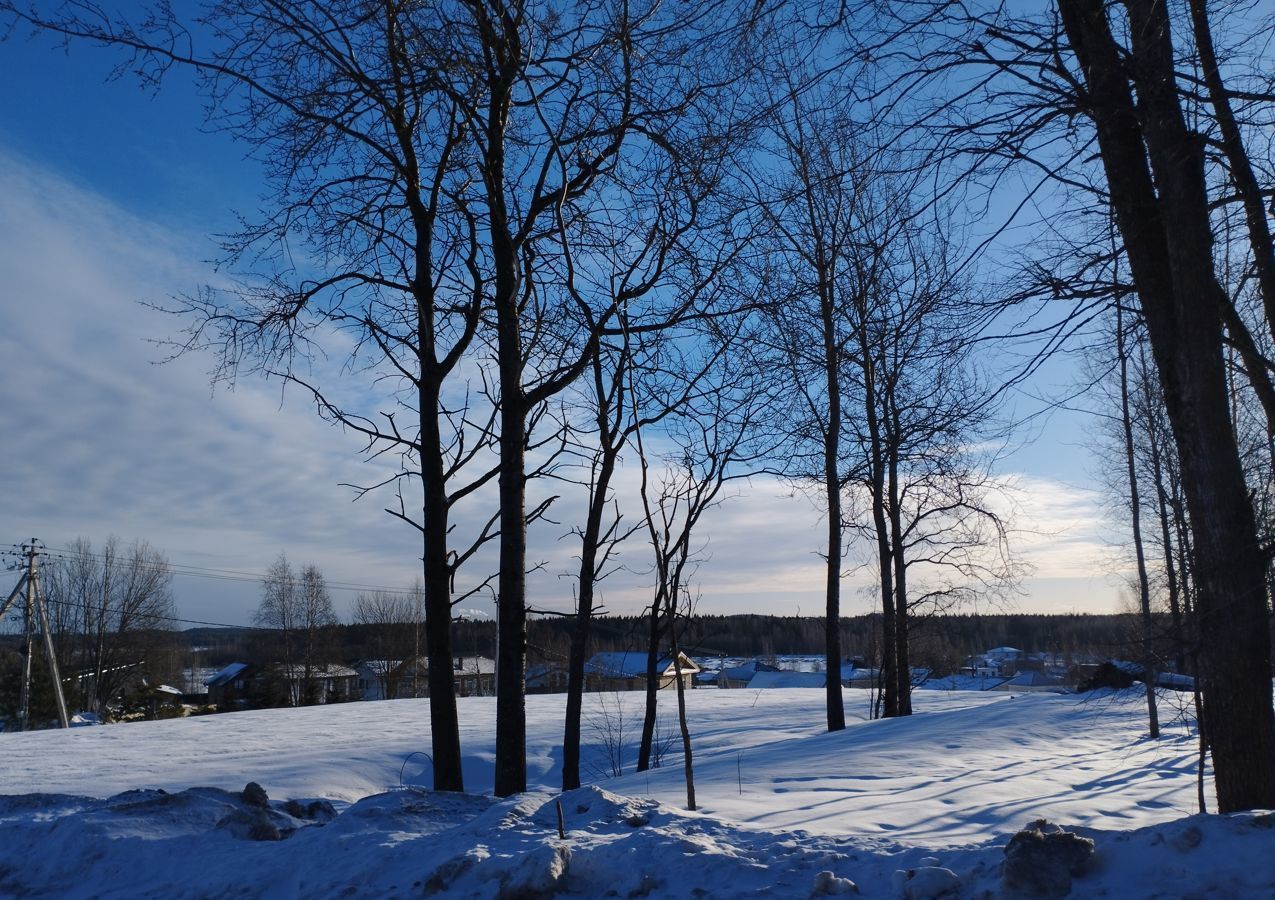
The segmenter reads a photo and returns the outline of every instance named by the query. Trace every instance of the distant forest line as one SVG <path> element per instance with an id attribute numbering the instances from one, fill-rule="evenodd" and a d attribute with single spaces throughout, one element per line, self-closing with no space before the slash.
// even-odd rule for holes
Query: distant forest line
<path id="1" fill-rule="evenodd" d="M 966 657 L 994 647 L 1011 646 L 1025 651 L 1080 655 L 1118 656 L 1134 654 L 1138 631 L 1135 618 L 1128 615 L 1058 614 L 942 615 L 914 622 L 915 664 L 946 672 L 960 667 Z M 816 616 L 728 615 L 696 615 L 680 621 L 680 646 L 694 656 L 756 657 L 821 654 L 823 649 L 823 619 Z M 236 661 L 261 660 L 275 643 L 270 632 L 259 629 L 194 628 L 181 633 L 201 665 L 217 666 Z M 384 626 L 329 625 L 325 635 L 329 658 L 345 662 L 381 656 Z M 644 651 L 648 620 L 640 616 L 607 616 L 595 620 L 593 651 Z M 573 621 L 568 618 L 540 618 L 529 621 L 528 658 L 532 663 L 565 662 Z M 880 615 L 872 614 L 841 619 L 841 637 L 846 656 L 871 661 L 879 656 Z M 454 649 L 457 655 L 495 656 L 497 627 L 493 621 L 463 620 L 454 623 Z M 402 623 L 395 647 L 399 651 L 415 644 L 409 637 L 415 623 Z M 419 652 L 425 653 L 422 635 Z"/>

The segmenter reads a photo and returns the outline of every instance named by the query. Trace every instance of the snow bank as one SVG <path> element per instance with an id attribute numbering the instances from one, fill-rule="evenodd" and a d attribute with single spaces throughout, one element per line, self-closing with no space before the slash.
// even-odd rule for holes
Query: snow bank
<path id="1" fill-rule="evenodd" d="M 927 884 L 930 896 L 999 897 L 1004 844 L 1032 819 L 1046 818 L 1095 841 L 1097 852 L 1072 887 L 1072 897 L 1170 898 L 1271 896 L 1275 891 L 1269 848 L 1275 835 L 1271 815 L 1197 816 L 1194 812 L 1194 737 L 1179 723 L 1157 742 L 1146 740 L 1137 698 L 1112 693 L 1089 698 L 949 692 L 917 694 L 919 714 L 910 719 L 868 722 L 853 708 L 850 727 L 836 735 L 822 732 L 823 691 L 711 691 L 689 694 L 697 753 L 698 812 L 684 812 L 680 762 L 556 795 L 561 696 L 528 698 L 532 793 L 513 799 L 433 794 L 413 785 L 428 782 L 427 701 L 400 701 L 248 713 L 60 732 L 0 735 L 0 773 L 9 796 L 0 798 L 0 895 L 82 898 L 499 896 L 678 897 L 808 896 L 858 890 L 860 896 L 890 898 Z M 283 817 L 285 840 L 255 841 L 226 824 L 247 781 L 261 782 L 272 798 L 272 816 L 286 816 L 283 800 L 325 796 L 343 809 L 328 825 Z M 490 787 L 494 702 L 476 697 L 461 701 L 467 783 L 472 791 Z M 636 741 L 640 696 L 618 697 L 629 746 Z M 586 735 L 586 757 L 599 765 L 607 750 L 600 731 Z M 556 832 L 559 802 L 567 839 Z"/>

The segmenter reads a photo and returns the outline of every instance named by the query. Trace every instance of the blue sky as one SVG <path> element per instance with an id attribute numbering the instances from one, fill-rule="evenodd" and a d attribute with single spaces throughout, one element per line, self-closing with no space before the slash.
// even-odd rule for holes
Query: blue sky
<path id="1" fill-rule="evenodd" d="M 315 562 L 332 581 L 407 588 L 416 574 L 416 535 L 380 509 L 390 498 L 369 497 L 356 503 L 342 483 L 370 481 L 356 441 L 319 421 L 299 396 L 281 394 L 277 385 L 244 378 L 232 393 L 208 386 L 209 359 L 189 357 L 161 366 L 162 349 L 147 341 L 173 334 L 180 323 L 143 307 L 214 279 L 215 234 L 233 226 L 232 210 L 251 212 L 261 187 L 257 165 L 226 136 L 203 127 L 202 101 L 179 74 L 154 97 L 139 90 L 131 77 L 103 84 L 114 58 L 95 47 L 75 47 L 68 53 L 17 34 L 0 49 L 0 293 L 0 376 L 7 389 L 0 416 L 7 451 L 0 481 L 0 545 L 36 536 L 57 548 L 82 535 L 100 543 L 109 535 L 147 540 L 181 565 L 260 573 L 281 550 L 298 562 Z M 1091 483 L 1082 416 L 1064 414 L 1047 422 L 1032 442 L 1005 460 L 1005 477 L 1017 480 L 1026 533 L 1017 542 L 1036 569 L 1016 607 L 1025 611 L 1112 611 L 1117 601 L 1114 556 Z M 699 569 L 702 612 L 817 613 L 821 607 L 818 512 L 811 503 L 775 481 L 760 480 L 715 511 L 706 524 L 711 556 Z M 260 596 L 255 584 L 182 576 L 175 583 L 180 614 L 191 619 L 246 624 Z M 532 557 L 548 564 L 532 581 L 533 603 L 570 609 L 571 542 L 563 540 L 574 500 L 566 498 L 557 520 L 532 532 Z M 644 577 L 637 573 L 617 577 L 606 593 L 611 611 L 633 612 L 645 598 Z M 847 612 L 867 611 L 869 575 L 859 571 L 848 580 Z M 1070 362 L 1048 366 L 1035 387 L 1045 392 L 1071 380 Z M 338 611 L 347 608 L 355 592 L 336 592 Z M 639 569 L 645 556 L 636 543 L 628 552 Z"/>

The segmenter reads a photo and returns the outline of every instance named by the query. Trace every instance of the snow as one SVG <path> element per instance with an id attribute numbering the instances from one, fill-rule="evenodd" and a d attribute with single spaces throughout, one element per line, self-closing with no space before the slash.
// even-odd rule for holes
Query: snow
<path id="1" fill-rule="evenodd" d="M 865 897 L 928 896 L 999 897 L 1002 851 L 1011 834 L 1042 817 L 1096 841 L 1094 861 L 1072 888 L 1073 898 L 1275 897 L 1270 851 L 1275 822 L 1271 815 L 1196 816 L 1194 723 L 1164 703 L 1165 736 L 1147 739 L 1138 690 L 1072 696 L 948 690 L 915 693 L 916 716 L 869 722 L 866 691 L 846 690 L 848 728 L 835 734 L 824 731 L 824 690 L 688 691 L 699 810 L 687 812 L 680 755 L 671 750 L 662 769 L 631 774 L 642 694 L 587 695 L 585 718 L 604 701 L 623 726 L 629 774 L 558 795 L 563 695 L 528 697 L 529 794 L 503 800 L 491 799 L 495 699 L 460 699 L 467 795 L 429 793 L 428 700 L 403 700 L 241 713 L 0 737 L 0 895 L 80 898 L 505 896 L 732 897 L 857 893 Z M 271 820 L 289 837 L 280 841 L 249 841 L 239 823 L 267 813 L 248 807 L 239 793 L 250 780 L 263 785 L 272 800 Z M 314 797 L 333 800 L 340 814 L 325 825 L 299 814 Z M 605 752 L 602 734 L 586 726 L 584 771 Z M 667 733 L 674 733 L 671 698 L 664 697 Z M 557 836 L 560 807 L 567 839 Z"/>

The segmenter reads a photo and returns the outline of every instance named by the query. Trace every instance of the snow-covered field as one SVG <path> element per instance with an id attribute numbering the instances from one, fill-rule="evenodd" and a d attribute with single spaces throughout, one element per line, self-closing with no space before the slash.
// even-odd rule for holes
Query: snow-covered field
<path id="1" fill-rule="evenodd" d="M 689 693 L 699 812 L 686 812 L 680 753 L 669 751 L 660 770 L 608 779 L 607 732 L 622 731 L 625 770 L 630 772 L 640 718 L 639 694 L 587 696 L 586 769 L 600 776 L 594 785 L 557 795 L 563 696 L 528 697 L 529 794 L 505 801 L 491 799 L 495 700 L 460 700 L 468 796 L 429 793 L 428 701 L 398 701 L 254 712 L 0 737 L 0 897 L 164 898 L 461 897 L 802 897 L 856 888 L 865 897 L 924 896 L 1001 897 L 1003 846 L 1031 820 L 1045 818 L 1096 841 L 1096 853 L 1069 896 L 1135 898 L 1275 898 L 1275 822 L 1270 815 L 1197 816 L 1194 736 L 1180 719 L 1150 742 L 1136 695 L 1065 696 L 919 691 L 911 719 L 867 721 L 864 692 L 846 691 L 849 728 L 837 734 L 824 733 L 822 690 L 702 690 Z M 246 803 L 239 792 L 252 780 L 272 799 L 269 816 Z M 261 842 L 248 837 L 268 819 L 287 839 Z M 336 816 L 309 800 L 330 799 Z M 557 836 L 559 801 L 567 838 Z"/>

